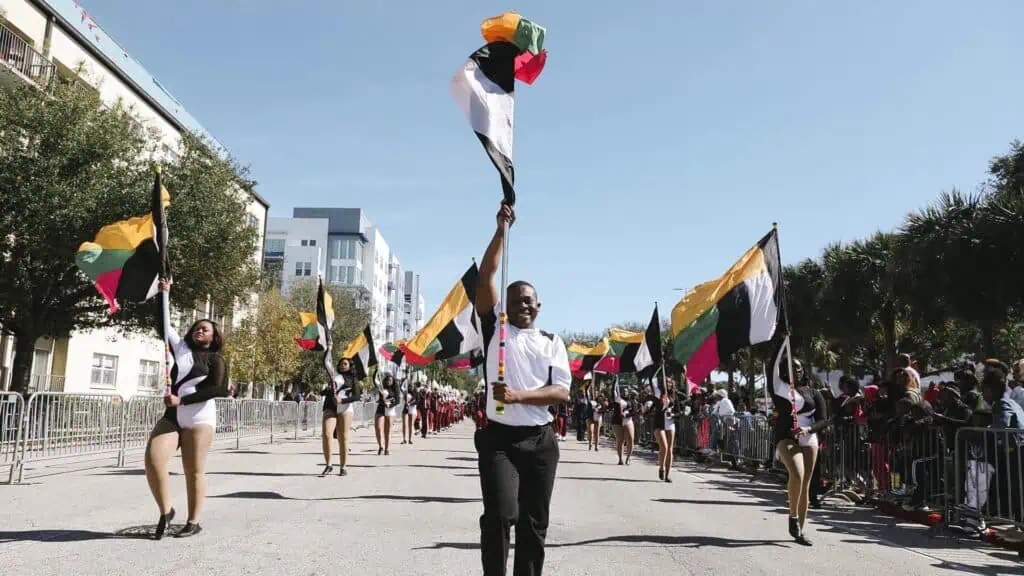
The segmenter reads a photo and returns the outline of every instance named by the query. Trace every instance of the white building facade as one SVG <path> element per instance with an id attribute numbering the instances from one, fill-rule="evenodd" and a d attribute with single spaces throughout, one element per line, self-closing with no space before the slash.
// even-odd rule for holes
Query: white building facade
<path id="1" fill-rule="evenodd" d="M 403 297 L 402 312 L 402 325 L 407 335 L 405 338 L 410 338 L 423 327 L 424 323 L 425 303 L 423 296 L 420 290 L 420 275 L 412 271 L 406 271 L 405 276 L 405 289 Z"/>
<path id="2" fill-rule="evenodd" d="M 292 218 L 269 218 L 264 252 L 265 271 L 275 274 L 280 273 L 282 290 L 286 293 L 290 284 L 297 280 L 322 274 L 327 283 L 352 289 L 356 293 L 357 306 L 369 312 L 371 329 L 376 344 L 412 337 L 416 330 L 415 324 L 406 323 L 405 307 L 406 283 L 409 276 L 379 230 L 360 208 L 294 208 Z"/>
<path id="3" fill-rule="evenodd" d="M 131 107 L 143 125 L 157 129 L 164 151 L 170 153 L 178 147 L 181 134 L 187 131 L 205 136 L 216 148 L 224 149 L 152 75 L 94 21 L 85 8 L 73 0 L 0 0 L 0 91 L 21 83 L 33 83 L 41 86 L 55 79 L 83 80 L 96 89 L 102 101 L 109 106 L 118 100 Z M 36 342 L 28 391 L 47 391 L 114 393 L 127 397 L 137 393 L 155 393 L 162 387 L 163 344 L 154 334 L 121 335 L 115 329 L 75 332 L 70 338 L 41 338 Z M 175 311 L 181 325 L 187 326 L 198 317 L 209 317 L 222 322 L 230 315 L 235 323 L 247 310 L 221 311 L 198 302 L 194 310 Z M 248 199 L 248 221 L 259 233 L 259 245 L 262 249 L 268 203 L 253 192 Z M 9 389 L 14 346 L 13 336 L 0 332 L 0 388 Z M 261 248 L 252 256 L 262 265 Z"/>

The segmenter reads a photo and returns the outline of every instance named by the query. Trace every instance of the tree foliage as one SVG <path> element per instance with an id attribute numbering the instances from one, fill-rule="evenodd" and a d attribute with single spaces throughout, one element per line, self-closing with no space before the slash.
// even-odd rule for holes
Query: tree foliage
<path id="1" fill-rule="evenodd" d="M 332 334 L 334 349 L 333 363 L 337 362 L 346 345 L 359 335 L 369 321 L 368 311 L 357 309 L 355 297 L 351 289 L 327 284 L 326 289 L 332 298 L 335 319 Z M 292 382 L 296 390 L 320 390 L 327 384 L 327 377 L 323 363 L 323 352 L 301 352 L 297 369 L 293 375 Z M 297 280 L 290 284 L 287 299 L 297 317 L 298 311 L 315 311 L 318 282 L 314 279 Z M 298 334 L 297 328 L 293 336 Z"/>
<path id="2" fill-rule="evenodd" d="M 230 365 L 232 378 L 237 381 L 270 384 L 280 384 L 290 381 L 299 367 L 301 349 L 296 344 L 295 339 L 300 330 L 300 323 L 296 309 L 282 297 L 279 291 L 273 289 L 261 294 L 255 311 L 251 311 L 230 334 L 225 347 L 225 355 Z"/>
<path id="3" fill-rule="evenodd" d="M 186 308 L 209 297 L 222 309 L 228 309 L 254 285 L 257 270 L 252 258 L 259 232 L 248 224 L 245 191 L 253 186 L 244 169 L 211 149 L 206 143 L 186 133 L 171 155 L 159 145 L 158 134 L 144 126 L 131 109 L 118 102 L 109 107 L 100 101 L 97 92 L 81 83 L 57 84 L 46 92 L 26 86 L 0 91 L 0 325 L 17 337 L 11 388 L 25 391 L 34 343 L 39 336 L 64 337 L 77 330 L 114 326 L 129 330 L 154 326 L 155 302 L 126 306 L 112 317 L 88 278 L 75 266 L 74 257 L 79 244 L 92 238 L 102 226 L 148 212 L 154 162 L 160 163 L 172 204 L 167 216 L 171 233 L 170 254 L 176 280 L 172 303 Z"/>
<path id="4" fill-rule="evenodd" d="M 867 239 L 827 246 L 818 260 L 808 260 L 786 268 L 787 304 L 795 351 L 815 367 L 827 371 L 844 368 L 859 376 L 870 373 L 882 375 L 893 368 L 897 352 L 913 353 L 925 370 L 949 367 L 967 357 L 975 359 L 994 356 L 1013 361 L 1024 353 L 1024 295 L 1017 272 L 1024 261 L 1024 145 L 1013 141 L 1007 154 L 993 159 L 989 166 L 989 179 L 976 194 L 965 194 L 955 189 L 941 194 L 934 203 L 908 216 L 896 232 L 880 232 Z"/>

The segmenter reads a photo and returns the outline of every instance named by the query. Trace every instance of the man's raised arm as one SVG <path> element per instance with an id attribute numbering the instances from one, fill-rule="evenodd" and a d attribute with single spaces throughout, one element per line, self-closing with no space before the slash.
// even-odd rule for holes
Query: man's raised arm
<path id="1" fill-rule="evenodd" d="M 498 302 L 499 296 L 494 282 L 494 278 L 500 266 L 502 254 L 505 242 L 505 225 L 506 221 L 510 226 L 516 221 L 513 208 L 503 203 L 497 217 L 497 225 L 496 230 L 482 258 L 479 270 L 478 283 L 475 302 L 475 307 L 478 314 L 482 315 L 491 313 Z"/>

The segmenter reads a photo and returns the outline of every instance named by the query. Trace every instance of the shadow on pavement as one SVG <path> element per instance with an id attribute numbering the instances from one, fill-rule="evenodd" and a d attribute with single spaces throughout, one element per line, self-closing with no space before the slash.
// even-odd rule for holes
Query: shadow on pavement
<path id="1" fill-rule="evenodd" d="M 766 546 L 786 547 L 788 540 L 739 540 L 706 536 L 670 536 L 648 535 L 623 535 L 566 543 L 547 543 L 544 548 L 567 548 L 615 543 L 630 544 L 654 544 L 664 546 L 681 546 L 695 548 L 707 547 L 726 548 L 742 548 Z M 470 550 L 480 550 L 480 544 L 475 542 L 438 542 L 431 546 L 418 548 L 414 550 L 441 549 Z"/>
<path id="2" fill-rule="evenodd" d="M 633 483 L 663 483 L 663 481 L 657 480 L 636 479 L 612 477 L 588 477 L 566 476 L 557 476 L 558 479 L 567 480 L 594 481 L 614 482 Z"/>
<path id="3" fill-rule="evenodd" d="M 875 544 L 913 550 L 936 559 L 935 567 L 980 574 L 1024 574 L 1024 567 L 984 563 L 979 565 L 977 559 L 968 560 L 962 553 L 980 553 L 994 561 L 1003 560 L 998 551 L 984 547 L 976 540 L 960 538 L 943 531 L 894 519 L 872 508 L 831 506 L 827 503 L 822 509 L 810 510 L 808 519 L 815 525 L 813 530 L 854 537 L 843 539 L 841 543 L 851 545 Z M 713 469 L 689 471 L 717 489 L 748 495 L 755 499 L 764 509 L 779 511 L 778 530 L 782 534 L 785 529 L 786 492 L 783 486 L 762 477 L 741 476 L 735 472 Z M 941 554 L 945 556 L 954 555 L 955 560 L 935 558 L 932 554 Z M 962 558 L 965 562 L 956 562 Z"/>
<path id="4" fill-rule="evenodd" d="M 660 498 L 656 499 L 652 499 L 652 501 L 663 503 L 695 505 L 733 506 L 763 506 L 763 504 L 756 502 L 749 502 L 714 500 L 684 499 Z"/>
<path id="5" fill-rule="evenodd" d="M 277 492 L 267 491 L 245 491 L 213 496 L 210 498 L 229 498 L 300 501 L 330 501 L 353 500 L 379 500 L 400 501 L 422 503 L 442 503 L 451 504 L 480 502 L 481 498 L 470 498 L 435 496 L 413 496 L 385 494 L 339 497 L 317 498 L 296 498 L 283 495 Z"/>
<path id="6" fill-rule="evenodd" d="M 141 469 L 118 469 L 94 473 L 89 475 L 96 476 L 145 476 L 145 470 L 140 468 Z M 180 473 L 169 471 L 169 476 L 177 476 L 181 475 Z"/>
<path id="7" fill-rule="evenodd" d="M 48 542 L 61 543 L 116 539 L 152 539 L 156 525 L 141 525 L 127 528 L 110 533 L 85 530 L 37 530 L 15 531 L 0 531 L 0 543 L 23 542 Z M 169 526 L 167 534 L 171 536 L 183 527 L 183 524 Z"/>

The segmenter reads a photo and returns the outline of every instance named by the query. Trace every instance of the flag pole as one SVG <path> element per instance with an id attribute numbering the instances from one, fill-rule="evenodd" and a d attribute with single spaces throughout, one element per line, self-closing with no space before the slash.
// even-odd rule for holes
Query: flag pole
<path id="1" fill-rule="evenodd" d="M 500 310 L 498 319 L 499 343 L 497 371 L 497 384 L 505 386 L 506 354 L 507 306 L 508 259 L 510 226 L 507 220 L 503 223 L 504 245 L 502 251 L 500 291 L 499 296 L 499 306 Z M 504 415 L 504 403 L 496 402 L 495 411 L 497 415 Z"/>
<path id="2" fill-rule="evenodd" d="M 163 361 L 164 387 L 164 396 L 170 396 L 173 383 L 170 380 L 170 371 L 172 363 L 170 356 L 172 354 L 169 340 L 169 336 L 166 329 L 166 325 L 170 323 L 170 314 L 169 291 L 161 291 L 161 330 L 164 347 Z M 166 251 L 166 244 L 167 238 L 163 236 L 162 229 L 156 232 L 159 236 L 159 250 Z M 153 167 L 155 180 L 159 181 L 161 174 L 161 168 L 159 164 L 154 163 Z M 166 279 L 167 271 L 163 264 L 166 260 L 161 258 L 161 262 L 160 279 Z M 163 222 L 162 228 L 166 228 L 166 222 Z M 166 319 L 162 316 L 167 315 Z"/>
<path id="3" fill-rule="evenodd" d="M 668 376 L 665 361 L 664 352 L 663 350 L 659 350 L 661 353 L 661 371 L 663 380 L 666 387 Z M 659 336 L 660 334 L 660 314 L 657 314 L 657 319 L 659 326 Z M 655 309 L 656 313 L 659 309 L 658 302 L 656 299 L 655 304 Z M 677 396 L 678 391 L 675 387 L 673 390 L 673 396 Z M 660 348 L 663 344 L 659 341 L 657 344 Z M 680 385 L 677 383 L 676 388 Z M 688 391 L 688 385 L 687 388 Z"/>
<path id="4" fill-rule="evenodd" d="M 788 311 L 786 307 L 786 296 L 784 274 L 784 270 L 781 263 L 781 248 L 778 241 L 778 223 L 773 221 L 772 228 L 773 232 L 776 236 L 776 241 L 779 272 L 782 281 L 781 290 L 782 298 L 781 307 L 785 325 L 785 345 L 787 356 L 787 366 L 790 386 L 795 388 L 797 384 L 794 379 L 793 356 L 790 339 L 790 328 L 788 320 Z"/>

